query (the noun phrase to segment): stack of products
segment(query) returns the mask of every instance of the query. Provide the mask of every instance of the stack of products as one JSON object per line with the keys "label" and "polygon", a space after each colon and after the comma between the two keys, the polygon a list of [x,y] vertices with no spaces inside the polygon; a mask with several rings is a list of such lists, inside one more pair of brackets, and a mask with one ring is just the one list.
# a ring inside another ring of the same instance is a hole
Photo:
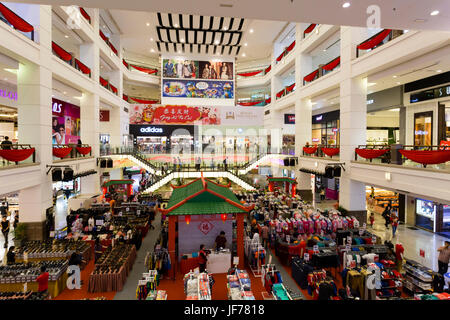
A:
{"label": "stack of products", "polygon": [[404,284],[404,288],[410,292],[414,294],[421,294],[430,292],[433,288],[432,289],[433,275],[433,271],[426,267],[413,260],[406,259],[406,263],[403,265],[403,269],[406,271]]}
{"label": "stack of products", "polygon": [[277,270],[276,266],[272,264],[273,265],[263,265],[261,270],[262,278],[261,276],[262,282],[262,283],[268,293],[270,293],[274,290],[272,288],[274,284],[280,283],[284,282],[282,280],[281,273]]}
{"label": "stack of products", "polygon": [[291,268],[292,272],[292,276],[297,283],[300,287],[302,289],[306,289],[308,286],[308,274],[312,272],[314,269],[311,264],[304,260],[297,257],[295,257],[292,261]]}
{"label": "stack of products", "polygon": [[212,284],[210,280],[210,276],[206,273],[195,274],[192,271],[184,275],[184,288],[186,296],[186,300],[211,300],[211,288]]}
{"label": "stack of products", "polygon": [[157,270],[161,276],[163,274],[167,271],[171,269],[171,263],[170,256],[167,249],[162,247],[159,245],[157,245],[154,251],[150,253],[151,252],[147,252],[144,263],[148,270]]}
{"label": "stack of products", "polygon": [[39,241],[26,241],[21,246],[16,249],[16,261],[24,260],[26,252],[28,260],[35,259],[58,259],[56,258],[64,259],[69,258],[73,251],[76,251],[81,254],[86,261],[89,261],[91,256],[90,245],[83,241],[59,239],[53,239],[55,240]]}
{"label": "stack of products", "polygon": [[287,291],[285,287],[282,283],[278,283],[273,285],[272,293],[276,300],[292,300],[291,296],[290,295]]}
{"label": "stack of products", "polygon": [[234,273],[227,275],[228,285],[227,283],[228,295],[229,300],[255,300],[254,296],[251,290],[251,284],[250,279],[247,272],[243,270],[236,269]]}
{"label": "stack of products", "polygon": [[158,290],[156,291],[150,291],[147,296],[145,300],[167,300],[167,292],[164,290]]}
{"label": "stack of products", "polygon": [[424,294],[418,294],[414,295],[414,299],[417,300],[450,300],[450,294],[445,292],[443,293]]}
{"label": "stack of products", "polygon": [[48,297],[48,293],[38,292],[26,291],[28,292],[0,292],[0,301],[13,300],[46,300]]}
{"label": "stack of products", "polygon": [[400,297],[401,293],[400,289],[402,286],[403,276],[394,268],[396,267],[395,263],[391,260],[380,260],[382,261],[374,263],[380,268],[381,274],[381,287],[377,288],[377,297],[381,299],[384,298]]}
{"label": "stack of products", "polygon": [[151,293],[155,295],[156,297],[156,291],[157,287],[159,284],[159,276],[157,271],[155,270],[151,270],[147,273],[144,273],[141,280],[139,280],[138,286],[136,292],[136,298],[139,300],[146,300],[148,295]]}
{"label": "stack of products", "polygon": [[55,281],[60,278],[62,274],[64,274],[68,266],[68,260],[56,260],[52,261],[44,261],[25,263],[18,263],[11,265],[4,266],[0,266],[0,284],[18,283],[33,282],[41,274],[40,270],[41,266],[45,265],[48,273],[49,273],[49,281]]}
{"label": "stack of products", "polygon": [[134,245],[122,244],[113,247],[109,247],[100,257],[97,261],[94,269],[89,277],[88,292],[98,292],[121,291],[125,282],[129,272],[131,269],[136,257],[136,249]]}

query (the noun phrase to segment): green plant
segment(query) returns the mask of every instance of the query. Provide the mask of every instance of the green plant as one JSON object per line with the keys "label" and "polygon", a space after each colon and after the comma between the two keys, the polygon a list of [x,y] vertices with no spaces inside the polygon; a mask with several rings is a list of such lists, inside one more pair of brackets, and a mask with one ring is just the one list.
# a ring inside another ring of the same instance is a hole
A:
{"label": "green plant", "polygon": [[15,238],[16,240],[21,241],[26,239],[26,225],[23,223],[18,223],[17,226],[14,231]]}

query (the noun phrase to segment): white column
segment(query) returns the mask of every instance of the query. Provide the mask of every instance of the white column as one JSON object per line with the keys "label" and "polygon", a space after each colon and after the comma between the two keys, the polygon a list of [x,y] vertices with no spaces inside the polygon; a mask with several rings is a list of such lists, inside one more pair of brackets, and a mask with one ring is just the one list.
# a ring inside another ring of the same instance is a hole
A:
{"label": "white column", "polygon": [[[350,211],[358,212],[362,212],[366,210],[365,195],[365,184],[350,179],[350,168],[349,164],[354,158],[354,151],[357,146],[366,144],[366,130],[367,108],[366,102],[367,96],[367,78],[350,78],[351,72],[351,60],[356,56],[355,45],[362,28],[341,27],[341,73],[348,76],[341,81],[340,90],[340,161],[345,163],[346,171],[341,172],[339,201],[341,206]],[[365,222],[366,216],[356,216],[361,220]]]}
{"label": "white column", "polygon": [[20,64],[17,76],[18,106],[18,135],[20,144],[30,144],[36,148],[36,161],[40,163],[41,173],[41,184],[31,188],[21,190],[19,194],[19,203],[20,221],[28,224],[28,235],[30,239],[42,239],[45,216],[45,210],[52,206],[52,184],[51,177],[46,174],[46,165],[53,164],[52,153],[52,128],[51,124],[52,114],[52,73],[50,69],[51,63],[51,6],[39,6],[40,24],[39,28],[40,38],[40,66],[33,63]]}
{"label": "white column", "polygon": [[81,193],[84,194],[99,194],[100,192],[100,180],[98,172],[97,174],[89,175],[81,178],[80,187],[81,185]]}

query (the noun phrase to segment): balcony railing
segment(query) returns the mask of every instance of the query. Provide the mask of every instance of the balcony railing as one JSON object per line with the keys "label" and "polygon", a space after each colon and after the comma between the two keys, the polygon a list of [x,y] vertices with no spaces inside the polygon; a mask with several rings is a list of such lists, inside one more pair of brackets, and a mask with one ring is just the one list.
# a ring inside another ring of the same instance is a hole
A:
{"label": "balcony railing", "polygon": [[79,8],[81,14],[86,20],[90,25],[91,23],[91,18],[89,14],[88,14],[84,8],[80,7]]}
{"label": "balcony railing", "polygon": [[338,145],[306,145],[302,148],[302,152],[303,156],[318,157],[325,158],[323,157],[338,158],[340,151],[340,146]]}
{"label": "balcony railing", "polygon": [[243,99],[237,100],[237,104],[241,106],[265,106],[271,103],[271,99],[270,97],[267,99],[261,100]]}
{"label": "balcony railing", "polygon": [[159,75],[159,71],[157,68],[149,66],[147,64],[139,62],[132,61],[130,60],[126,61],[125,59],[121,59],[124,65],[128,70],[132,71],[136,71],[150,75],[157,76]]}
{"label": "balcony railing", "polygon": [[125,94],[123,94],[123,100],[125,100],[125,101],[133,104],[137,103],[144,104],[158,104],[160,103],[160,99],[156,99],[137,97],[132,97]]}
{"label": "balcony railing", "polygon": [[18,15],[7,7],[2,3],[0,3],[0,20],[1,20],[30,39],[30,40],[34,41],[34,27],[25,20]]}
{"label": "balcony railing", "polygon": [[16,166],[21,164],[36,163],[36,152],[35,148],[28,144],[5,144],[0,146],[0,156],[2,159],[1,163],[2,167],[10,167],[12,168]]}
{"label": "balcony railing", "polygon": [[276,96],[276,100],[280,99],[285,96],[290,94],[291,93],[295,91],[296,87],[296,83],[294,83],[292,84],[287,86],[278,92],[277,92]]}
{"label": "balcony railing", "polygon": [[306,38],[307,36],[308,35],[316,28],[318,24],[311,24],[304,30],[303,34],[303,38]]}
{"label": "balcony railing", "polygon": [[99,34],[100,36],[110,48],[115,54],[117,56],[119,56],[118,52],[114,45],[110,42],[109,38],[100,30],[99,29]]}
{"label": "balcony railing", "polygon": [[92,147],[87,144],[62,144],[60,145],[53,145],[53,159],[56,160],[60,159],[61,160],[81,158],[88,157],[92,156]]}
{"label": "balcony railing", "polygon": [[321,65],[319,65],[319,67],[303,78],[303,84],[304,86],[307,82],[311,82],[331,72],[335,69],[340,65],[340,55],[332,60],[325,64]]}
{"label": "balcony railing", "polygon": [[270,65],[267,67],[262,69],[258,69],[249,71],[241,72],[237,73],[238,79],[244,79],[256,77],[262,77],[268,74],[271,70],[271,65]]}
{"label": "balcony railing", "polygon": [[289,46],[285,48],[283,52],[277,57],[275,63],[277,64],[281,62],[285,56],[287,56],[294,48],[296,44],[296,43],[294,40]]}
{"label": "balcony railing", "polygon": [[103,87],[111,92],[116,95],[118,95],[118,89],[107,80],[100,76],[99,78],[99,82],[101,85]]}
{"label": "balcony railing", "polygon": [[366,40],[357,45],[356,50],[356,59],[364,53],[371,51],[377,48],[390,41],[403,34],[405,34],[403,30],[384,29]]}
{"label": "balcony railing", "polygon": [[60,46],[54,42],[52,42],[52,50],[53,54],[74,68],[90,78],[91,78],[91,69],[84,64],[78,59],[73,57],[73,55],[65,50]]}

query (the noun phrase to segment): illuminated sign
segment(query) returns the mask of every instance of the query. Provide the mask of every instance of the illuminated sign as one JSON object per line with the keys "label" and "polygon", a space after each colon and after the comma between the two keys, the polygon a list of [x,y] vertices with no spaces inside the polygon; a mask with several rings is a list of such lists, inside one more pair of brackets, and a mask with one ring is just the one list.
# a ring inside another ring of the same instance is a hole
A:
{"label": "illuminated sign", "polygon": [[410,95],[410,103],[413,103],[423,101],[445,97],[450,96],[450,86],[444,86],[442,87],[436,88],[423,91],[413,94]]}
{"label": "illuminated sign", "polygon": [[145,128],[140,128],[140,132],[143,133],[162,133],[163,131],[163,129],[162,128],[154,127],[147,127]]}
{"label": "illuminated sign", "polygon": [[295,114],[285,114],[284,117],[285,119],[284,123],[287,124],[295,124]]}
{"label": "illuminated sign", "polygon": [[369,105],[374,103],[374,100],[372,99],[368,100],[367,100],[366,104]]}
{"label": "illuminated sign", "polygon": [[52,111],[56,113],[61,113],[62,104],[55,102],[54,102],[52,107]]}
{"label": "illuminated sign", "polygon": [[8,91],[4,89],[0,89],[0,96],[4,98],[9,98],[10,100],[17,101],[18,97],[17,92],[12,91]]}
{"label": "illuminated sign", "polygon": [[428,131],[418,130],[416,130],[415,133],[415,135],[428,135]]}
{"label": "illuminated sign", "polygon": [[316,117],[316,121],[321,121],[323,119],[323,115],[318,116]]}

